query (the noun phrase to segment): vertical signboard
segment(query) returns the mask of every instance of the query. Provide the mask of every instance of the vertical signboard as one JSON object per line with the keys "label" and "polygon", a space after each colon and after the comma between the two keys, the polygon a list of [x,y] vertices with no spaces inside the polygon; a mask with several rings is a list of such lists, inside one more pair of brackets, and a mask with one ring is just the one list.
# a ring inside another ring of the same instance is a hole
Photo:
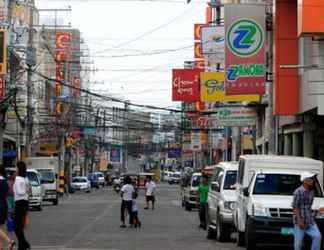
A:
{"label": "vertical signboard", "polygon": [[3,75],[7,73],[7,38],[7,31],[2,29],[0,29],[0,74]]}
{"label": "vertical signboard", "polygon": [[112,163],[122,163],[122,149],[119,147],[111,147],[109,155],[109,162]]}
{"label": "vertical signboard", "polygon": [[0,100],[1,102],[4,98],[5,96],[5,77],[2,75],[0,75]]}
{"label": "vertical signboard", "polygon": [[[70,33],[62,32],[57,32],[55,36],[55,40],[56,48],[55,46],[56,54],[56,62],[57,60],[56,69],[56,79],[57,81],[55,85],[55,89],[56,95],[57,97],[61,97],[64,93],[63,92],[63,87],[62,82],[66,81],[65,80],[65,74],[67,74],[65,64],[66,66],[67,54],[69,50],[71,39],[71,35]],[[58,115],[62,111],[62,107],[59,101],[58,103],[57,101],[55,110]]]}
{"label": "vertical signboard", "polygon": [[200,131],[192,131],[191,134],[191,150],[196,151],[200,151],[202,147],[201,146],[201,136]]}
{"label": "vertical signboard", "polygon": [[226,73],[225,82],[225,90],[227,95],[252,94],[256,94],[263,95],[265,92],[265,78],[266,74],[265,61],[265,5],[261,4],[256,4],[252,5],[246,4],[230,4],[225,6],[225,69]]}
{"label": "vertical signboard", "polygon": [[175,101],[180,101],[191,102],[198,101],[200,100],[199,87],[200,82],[199,81],[201,70],[197,69],[173,69],[172,76],[172,100]]}

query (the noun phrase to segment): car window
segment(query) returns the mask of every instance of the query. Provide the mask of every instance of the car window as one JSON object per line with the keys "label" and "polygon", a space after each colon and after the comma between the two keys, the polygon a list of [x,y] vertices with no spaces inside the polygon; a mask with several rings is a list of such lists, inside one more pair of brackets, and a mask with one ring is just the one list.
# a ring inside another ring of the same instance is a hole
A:
{"label": "car window", "polygon": [[225,190],[235,190],[235,185],[237,177],[237,171],[235,170],[230,170],[232,171],[228,171],[227,170],[226,175],[223,188]]}
{"label": "car window", "polygon": [[201,176],[198,176],[196,175],[192,177],[192,187],[196,187],[200,185],[201,180]]}
{"label": "car window", "polygon": [[27,172],[27,177],[29,181],[32,186],[39,186],[40,184],[37,174],[33,172]]}
{"label": "car window", "polygon": [[53,172],[48,170],[41,170],[42,169],[38,170],[39,174],[40,172],[41,178],[45,183],[54,183],[55,181],[55,176]]}
{"label": "car window", "polygon": [[78,183],[82,183],[87,182],[87,179],[83,178],[73,178],[73,182]]}
{"label": "car window", "polygon": [[[257,174],[253,191],[254,194],[271,195],[293,195],[293,192],[302,184],[300,180],[300,175],[288,174]],[[323,195],[319,184],[317,179],[315,179],[314,186],[314,192],[315,197],[322,197]]]}

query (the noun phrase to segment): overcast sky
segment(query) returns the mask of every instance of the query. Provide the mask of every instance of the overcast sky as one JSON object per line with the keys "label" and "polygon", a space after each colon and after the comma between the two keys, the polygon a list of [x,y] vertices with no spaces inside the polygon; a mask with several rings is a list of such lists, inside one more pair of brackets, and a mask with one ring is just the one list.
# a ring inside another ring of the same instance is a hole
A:
{"label": "overcast sky", "polygon": [[[99,70],[91,75],[91,80],[105,83],[91,85],[95,89],[102,89],[102,93],[109,94],[129,100],[136,103],[167,107],[178,105],[171,101],[171,68],[183,67],[184,60],[193,60],[193,23],[200,23],[205,21],[205,2],[192,0],[191,4],[187,5],[185,0],[130,1],[116,0],[35,0],[38,8],[61,8],[72,7],[72,13],[60,13],[59,18],[64,19],[65,23],[72,22],[72,27],[80,30],[85,41],[88,45],[94,62],[92,67]],[[54,17],[50,12],[45,14]],[[130,55],[142,55],[140,56],[128,56]]]}

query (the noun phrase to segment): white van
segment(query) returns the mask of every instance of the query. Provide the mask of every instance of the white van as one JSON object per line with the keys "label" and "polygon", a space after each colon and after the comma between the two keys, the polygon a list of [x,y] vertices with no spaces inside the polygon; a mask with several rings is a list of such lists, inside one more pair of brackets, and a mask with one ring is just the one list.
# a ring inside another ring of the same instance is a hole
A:
{"label": "white van", "polygon": [[317,173],[317,179],[315,182],[315,196],[313,208],[316,214],[316,220],[321,231],[324,225],[324,201],[321,183],[323,179],[323,162],[301,157],[278,156],[258,155],[240,156],[237,180],[237,192],[238,200],[234,216],[234,220],[238,233],[237,243],[241,246],[245,244],[247,249],[255,249],[258,244],[287,244],[291,245],[293,240],[293,212],[291,207],[293,196],[293,192],[302,184],[300,180],[300,175],[305,172]]}
{"label": "white van", "polygon": [[210,188],[208,196],[207,224],[207,238],[215,238],[220,241],[229,241],[231,234],[234,230],[233,212],[237,201],[236,184],[237,177],[238,163],[236,162],[220,162],[216,167],[212,176]]}
{"label": "white van", "polygon": [[41,177],[39,173],[36,169],[28,169],[27,172],[27,177],[31,186],[32,192],[30,196],[29,197],[29,205],[30,207],[38,209],[39,211],[42,210],[42,205],[44,194],[44,189],[42,185]]}

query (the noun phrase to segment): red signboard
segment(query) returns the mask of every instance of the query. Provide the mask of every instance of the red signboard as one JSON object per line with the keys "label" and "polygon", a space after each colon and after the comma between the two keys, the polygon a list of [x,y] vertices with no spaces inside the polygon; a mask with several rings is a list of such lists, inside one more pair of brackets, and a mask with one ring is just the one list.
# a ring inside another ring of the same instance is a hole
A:
{"label": "red signboard", "polygon": [[172,95],[172,100],[175,101],[181,101],[190,102],[199,101],[200,99],[200,93],[199,89],[200,79],[200,74],[202,71],[198,69],[173,69],[172,76],[172,86],[173,90]]}
{"label": "red signboard", "polygon": [[4,75],[1,75],[0,78],[0,100],[3,100],[5,96],[5,79]]}
{"label": "red signboard", "polygon": [[203,57],[201,51],[201,42],[195,42],[194,49],[194,56],[195,60],[199,59],[203,59]]}
{"label": "red signboard", "polygon": [[194,24],[194,40],[202,41],[201,40],[201,28],[206,25],[204,24]]}

